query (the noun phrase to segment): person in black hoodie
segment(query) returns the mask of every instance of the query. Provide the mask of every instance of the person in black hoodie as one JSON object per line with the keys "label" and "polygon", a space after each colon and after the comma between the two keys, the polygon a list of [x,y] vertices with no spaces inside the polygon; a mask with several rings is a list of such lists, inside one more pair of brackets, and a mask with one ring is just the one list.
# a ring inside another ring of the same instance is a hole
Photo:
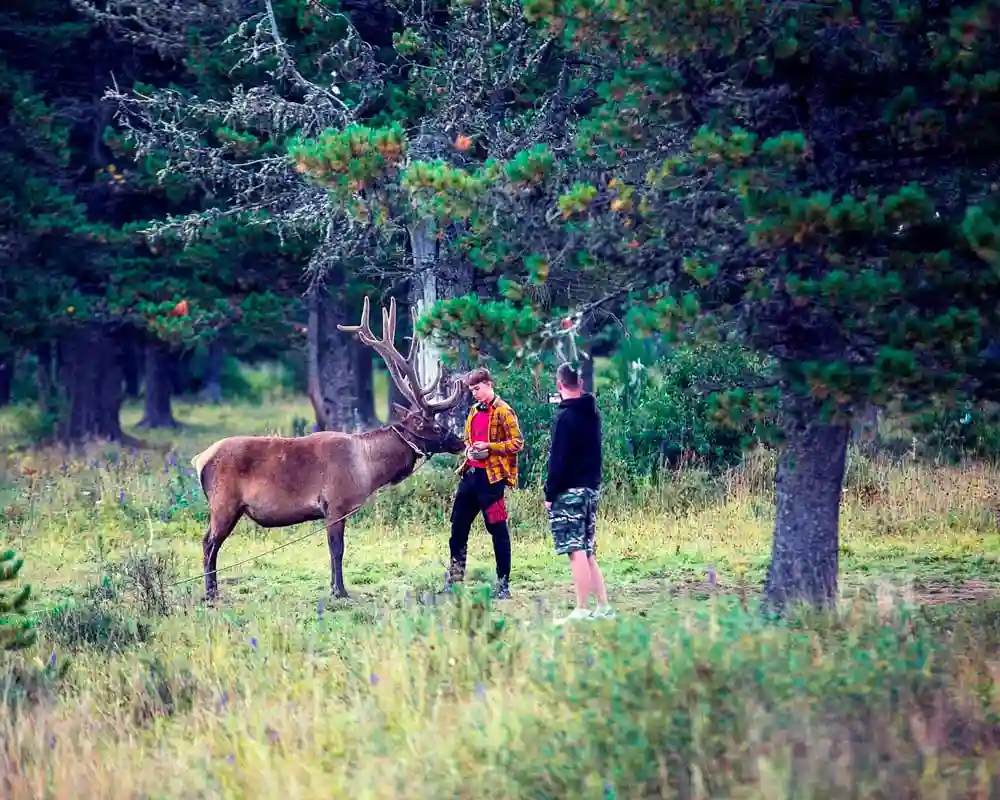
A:
{"label": "person in black hoodie", "polygon": [[[601,420],[593,394],[583,392],[580,374],[569,363],[562,363],[556,371],[556,387],[561,399],[553,434],[544,492],[556,554],[569,556],[576,597],[576,609],[557,624],[577,619],[604,618],[614,616],[608,601],[606,586],[596,559],[596,516],[602,476]],[[595,595],[598,607],[592,612],[587,608],[590,593]]]}

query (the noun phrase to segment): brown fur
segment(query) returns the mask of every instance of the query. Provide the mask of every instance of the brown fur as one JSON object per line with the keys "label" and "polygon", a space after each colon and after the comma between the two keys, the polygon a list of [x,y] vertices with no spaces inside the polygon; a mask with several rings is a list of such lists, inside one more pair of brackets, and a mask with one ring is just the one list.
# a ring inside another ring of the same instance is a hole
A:
{"label": "brown fur", "polygon": [[455,406],[461,395],[461,384],[457,381],[450,396],[441,400],[430,400],[434,387],[420,387],[413,366],[417,344],[415,340],[406,359],[393,346],[396,315],[394,298],[388,312],[383,309],[383,339],[373,336],[368,322],[370,301],[365,297],[360,325],[337,327],[352,333],[382,356],[396,385],[412,404],[409,409],[393,404],[399,422],[367,433],[318,432],[305,437],[237,436],[217,441],[192,460],[210,507],[210,523],[203,542],[206,596],[210,599],[217,597],[217,557],[220,548],[244,514],[265,528],[282,527],[310,521],[326,520],[328,543],[331,556],[331,588],[337,597],[348,597],[342,575],[344,517],[360,506],[379,488],[402,481],[412,473],[419,454],[462,453],[464,441],[435,419],[436,415]]}
{"label": "brown fur", "polygon": [[235,436],[218,441],[192,459],[210,506],[210,524],[203,543],[206,595],[211,599],[217,596],[216,568],[219,550],[243,514],[267,529],[326,519],[331,559],[331,588],[337,597],[347,597],[342,571],[344,515],[359,507],[379,488],[405,480],[412,472],[419,454],[401,437],[403,433],[425,452],[462,452],[464,443],[443,426],[418,414],[411,414],[397,426],[399,431],[386,427],[360,434],[321,432],[302,437],[254,436]]}

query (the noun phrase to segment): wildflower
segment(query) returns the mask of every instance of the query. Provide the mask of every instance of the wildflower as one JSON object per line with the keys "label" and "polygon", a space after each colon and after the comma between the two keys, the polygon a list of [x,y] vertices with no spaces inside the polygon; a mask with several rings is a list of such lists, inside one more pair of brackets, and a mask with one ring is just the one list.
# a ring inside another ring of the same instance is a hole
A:
{"label": "wildflower", "polygon": [[377,674],[373,672],[370,676],[369,681],[371,686],[376,686],[380,679]]}
{"label": "wildflower", "polygon": [[258,645],[258,641],[257,641],[256,637],[251,637],[250,641],[250,645],[253,649],[257,649]]}
{"label": "wildflower", "polygon": [[319,619],[323,619],[325,607],[325,602],[322,598],[317,601],[317,615]]}
{"label": "wildflower", "polygon": [[717,585],[716,577],[716,573],[713,567],[709,567],[707,571],[707,577],[709,585],[713,587]]}
{"label": "wildflower", "polygon": [[55,748],[56,744],[56,738],[54,734],[50,736],[49,743],[49,749],[52,750]]}
{"label": "wildflower", "polygon": [[120,490],[119,497],[119,504],[125,504],[127,497],[126,492],[125,494],[124,490]]}
{"label": "wildflower", "polygon": [[226,762],[230,764],[234,764],[235,762],[235,758],[234,754],[230,753],[230,754],[226,756]]}
{"label": "wildflower", "polygon": [[219,699],[219,703],[220,709],[224,710],[228,707],[229,695],[228,690],[224,690],[222,694]]}
{"label": "wildflower", "polygon": [[49,667],[54,667],[56,663],[56,652],[52,651],[49,658],[48,663]]}
{"label": "wildflower", "polygon": [[476,697],[481,700],[485,699],[486,694],[486,690],[484,685],[481,681],[477,681],[475,692]]}

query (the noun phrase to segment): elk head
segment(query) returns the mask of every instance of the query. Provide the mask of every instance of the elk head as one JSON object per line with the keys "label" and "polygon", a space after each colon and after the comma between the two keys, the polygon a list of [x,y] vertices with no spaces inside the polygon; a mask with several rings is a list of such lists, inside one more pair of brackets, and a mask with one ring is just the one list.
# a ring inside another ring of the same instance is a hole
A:
{"label": "elk head", "polygon": [[411,446],[426,454],[441,453],[461,454],[465,448],[464,442],[445,424],[437,420],[437,415],[454,407],[460,400],[464,386],[463,382],[455,379],[451,394],[439,400],[429,400],[443,380],[441,373],[425,387],[421,387],[414,365],[419,341],[414,332],[406,358],[395,347],[396,306],[395,298],[390,298],[390,308],[382,310],[383,324],[382,339],[376,338],[371,330],[369,321],[370,305],[367,295],[364,299],[361,321],[357,326],[338,325],[338,330],[356,334],[361,342],[370,347],[383,358],[393,382],[410,404],[409,409],[393,402],[392,410],[400,420],[394,425]]}

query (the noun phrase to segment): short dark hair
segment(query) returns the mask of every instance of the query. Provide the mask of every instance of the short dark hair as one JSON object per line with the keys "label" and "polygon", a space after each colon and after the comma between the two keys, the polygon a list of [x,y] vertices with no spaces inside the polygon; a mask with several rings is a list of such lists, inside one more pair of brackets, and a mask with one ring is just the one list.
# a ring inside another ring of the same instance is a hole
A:
{"label": "short dark hair", "polygon": [[472,370],[466,375],[465,382],[468,387],[472,387],[485,382],[493,383],[493,379],[491,374],[487,368],[483,367],[477,367]]}
{"label": "short dark hair", "polygon": [[568,362],[563,362],[557,369],[556,374],[557,380],[569,389],[577,389],[580,385],[580,378],[579,371]]}

